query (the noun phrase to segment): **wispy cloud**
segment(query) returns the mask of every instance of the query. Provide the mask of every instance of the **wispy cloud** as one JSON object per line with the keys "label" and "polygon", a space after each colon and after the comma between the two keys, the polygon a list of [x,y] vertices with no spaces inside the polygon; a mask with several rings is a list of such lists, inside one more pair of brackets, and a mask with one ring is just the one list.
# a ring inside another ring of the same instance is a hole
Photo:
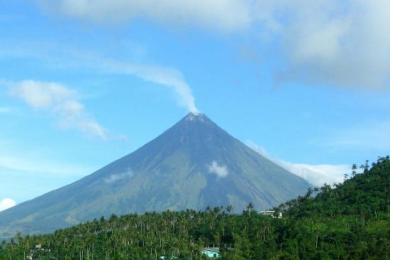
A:
{"label": "wispy cloud", "polygon": [[354,150],[356,149],[365,150],[388,151],[390,150],[390,125],[388,121],[379,121],[381,122],[363,123],[357,123],[351,127],[338,129],[339,130],[331,135],[324,136],[316,141],[321,145],[330,148],[340,150]]}
{"label": "wispy cloud", "polygon": [[279,159],[275,158],[269,154],[265,148],[247,139],[246,144],[255,151],[266,158],[279,165],[298,176],[304,179],[312,184],[316,186],[321,186],[326,183],[329,184],[333,184],[343,182],[344,178],[344,174],[350,174],[350,165],[344,164],[335,165],[327,164],[315,164],[297,163],[293,163]]}
{"label": "wispy cloud", "polygon": [[257,144],[251,140],[250,141],[249,139],[245,141],[245,144],[252,149],[258,153],[266,158],[271,159],[272,159],[272,157],[266,149],[262,146]]}
{"label": "wispy cloud", "polygon": [[98,166],[95,166],[76,162],[68,161],[56,155],[53,151],[46,147],[37,147],[33,150],[25,144],[24,148],[12,140],[8,140],[0,138],[0,198],[10,197],[17,201],[22,201],[33,198],[57,187],[66,185],[96,170]]}
{"label": "wispy cloud", "polygon": [[164,24],[190,27],[197,26],[218,30],[233,32],[248,32],[264,34],[268,39],[279,43],[282,52],[281,56],[287,58],[286,67],[274,70],[275,81],[299,80],[310,83],[332,84],[336,86],[362,88],[372,90],[386,90],[389,77],[389,0],[355,0],[342,1],[338,0],[273,0],[215,0],[201,1],[179,0],[170,1],[164,0],[146,0],[142,1],[124,0],[111,1],[105,0],[42,0],[42,5],[51,12],[82,20],[100,23],[115,22],[124,22],[137,18],[144,18]]}
{"label": "wispy cloud", "polygon": [[29,57],[42,62],[54,69],[59,68],[74,68],[84,70],[92,70],[100,73],[133,76],[139,79],[166,87],[170,89],[170,93],[173,93],[178,105],[195,114],[199,113],[199,109],[196,105],[194,96],[191,88],[184,76],[180,71],[174,68],[155,64],[147,64],[120,60],[112,58],[96,52],[83,49],[81,51],[67,46],[62,47],[53,43],[40,42],[26,42],[26,47],[18,48],[12,48],[11,45],[4,47],[0,46],[0,56],[9,57],[25,58]]}
{"label": "wispy cloud", "polygon": [[118,181],[120,181],[131,178],[134,174],[134,173],[131,169],[127,169],[127,170],[123,172],[117,173],[112,174],[105,178],[104,177],[104,182],[110,184],[114,183]]}
{"label": "wispy cloud", "polygon": [[0,152],[0,169],[22,172],[63,176],[83,176],[92,171],[94,169],[81,166],[66,164],[64,163],[46,160],[42,160],[37,157],[33,158],[29,156],[25,156],[20,154],[13,154],[6,152]]}
{"label": "wispy cloud", "polygon": [[0,114],[5,114],[10,113],[14,110],[12,108],[8,107],[0,107]]}
{"label": "wispy cloud", "polygon": [[160,22],[165,24],[186,25],[193,25],[225,31],[230,31],[245,28],[249,25],[251,19],[246,1],[236,0],[209,0],[205,1],[175,0],[171,1],[165,0],[144,0],[140,1],[128,0],[118,0],[114,1],[106,0],[42,0],[41,2],[43,7],[52,12],[56,12],[73,18],[100,23],[117,23],[131,20],[138,17]]}
{"label": "wispy cloud", "polygon": [[229,175],[228,169],[226,165],[218,164],[218,162],[216,161],[211,161],[213,162],[209,165],[208,166],[208,172],[215,175],[219,178],[223,178]]}
{"label": "wispy cloud", "polygon": [[105,129],[96,121],[90,116],[86,110],[84,105],[78,100],[76,91],[73,90],[61,84],[53,82],[48,82],[28,80],[24,80],[22,81],[9,83],[9,91],[10,95],[23,101],[25,104],[34,109],[49,112],[51,112],[58,120],[59,125],[64,128],[73,128],[78,130],[85,134],[98,137],[102,139],[107,139],[108,135]]}
{"label": "wispy cloud", "polygon": [[16,204],[16,203],[13,199],[7,198],[3,198],[5,199],[0,199],[0,212],[7,209],[15,206]]}

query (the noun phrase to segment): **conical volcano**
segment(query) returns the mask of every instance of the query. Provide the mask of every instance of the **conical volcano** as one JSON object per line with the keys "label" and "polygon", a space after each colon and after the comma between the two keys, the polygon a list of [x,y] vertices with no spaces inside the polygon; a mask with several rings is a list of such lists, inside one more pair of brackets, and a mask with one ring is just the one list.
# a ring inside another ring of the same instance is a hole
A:
{"label": "conical volcano", "polygon": [[179,210],[191,209],[202,210],[207,207],[232,205],[235,212],[241,212],[250,202],[259,210],[270,208],[306,192],[309,185],[306,181],[275,164],[257,153],[219,127],[204,115],[191,113],[162,134],[136,151],[71,184],[9,209],[0,213],[0,236],[12,235],[17,232],[28,233],[42,233],[77,224],[84,221],[105,216],[152,211]]}

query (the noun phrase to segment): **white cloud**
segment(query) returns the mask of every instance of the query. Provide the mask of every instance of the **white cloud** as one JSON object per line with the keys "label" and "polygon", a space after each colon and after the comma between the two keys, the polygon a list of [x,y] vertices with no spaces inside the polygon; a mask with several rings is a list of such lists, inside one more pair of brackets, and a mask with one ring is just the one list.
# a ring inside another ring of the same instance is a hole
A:
{"label": "white cloud", "polygon": [[0,212],[7,209],[15,206],[16,204],[16,203],[13,199],[7,198],[3,198],[5,199],[0,200]]}
{"label": "white cloud", "polygon": [[227,166],[223,165],[219,165],[217,161],[212,161],[212,162],[208,167],[208,172],[215,175],[220,178],[224,178],[224,177],[228,176],[228,170]]}
{"label": "white cloud", "polygon": [[104,177],[104,182],[109,184],[122,180],[130,178],[134,175],[133,171],[131,169],[127,169],[125,172],[112,174],[109,176],[105,178]]}
{"label": "white cloud", "polygon": [[82,20],[100,23],[113,22],[115,23],[127,21],[137,17],[143,18],[167,24],[183,25],[187,26],[194,25],[202,27],[228,31],[246,28],[251,21],[247,1],[235,0],[211,0],[203,1],[181,0],[140,0],[138,1],[132,0],[42,0],[43,7],[54,12],[57,12],[70,17],[78,18]]}
{"label": "white cloud", "polygon": [[[288,58],[288,66],[279,79],[297,79],[313,83],[323,83],[352,88],[359,88],[371,90],[387,90],[389,75],[389,1],[355,0],[342,1],[336,0],[308,0],[303,2],[295,0],[287,0],[285,1],[272,1],[272,17],[286,17],[286,23],[281,23],[277,33],[282,41],[283,48]],[[280,6],[275,2],[283,2]]]}
{"label": "white cloud", "polygon": [[45,82],[29,80],[24,80],[19,82],[10,83],[9,90],[10,95],[19,99],[26,103],[30,107],[34,109],[41,110],[53,113],[57,118],[60,126],[64,128],[74,128],[86,134],[98,137],[103,139],[107,139],[107,131],[87,113],[83,104],[77,99],[75,91],[57,83],[51,82]]}
{"label": "white cloud", "polygon": [[215,0],[201,1],[179,0],[142,0],[138,1],[128,0],[42,0],[43,6],[51,11],[71,17],[100,23],[105,22],[121,22],[137,18],[145,18],[168,25],[198,26],[225,31],[250,32],[263,34],[281,45],[282,55],[288,58],[283,71],[275,70],[275,81],[295,80],[301,80],[308,83],[322,83],[351,88],[362,88],[372,90],[386,90],[389,77],[389,0],[307,0],[303,1],[295,0]]}
{"label": "white cloud", "polygon": [[313,185],[317,186],[321,186],[326,183],[331,185],[337,183],[343,182],[344,178],[344,174],[349,174],[352,166],[345,164],[334,165],[326,164],[316,164],[294,163],[289,162],[272,157],[262,146],[258,145],[248,139],[245,143],[252,149],[261,155],[275,163],[281,166],[292,173],[304,179]]}
{"label": "white cloud", "polygon": [[245,143],[246,145],[258,153],[266,158],[271,159],[271,157],[267,150],[263,147],[257,144],[250,140],[246,140]]}
{"label": "white cloud", "polygon": [[318,164],[319,165],[293,163],[282,161],[275,161],[280,165],[291,172],[299,176],[312,184],[316,186],[321,186],[326,183],[331,185],[336,183],[340,183],[344,181],[344,174],[350,174],[351,170],[351,165],[340,165]]}

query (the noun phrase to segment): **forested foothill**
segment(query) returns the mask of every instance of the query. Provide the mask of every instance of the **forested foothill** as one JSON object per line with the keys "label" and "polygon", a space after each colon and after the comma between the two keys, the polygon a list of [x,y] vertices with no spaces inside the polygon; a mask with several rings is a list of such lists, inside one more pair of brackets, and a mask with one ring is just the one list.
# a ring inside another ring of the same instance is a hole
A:
{"label": "forested foothill", "polygon": [[175,212],[148,213],[137,215],[113,216],[92,221],[69,228],[58,230],[52,234],[27,236],[19,234],[11,240],[3,241],[0,247],[0,259],[182,259],[208,259],[201,251],[206,247],[219,248],[219,259],[390,259],[390,157],[383,157],[369,167],[368,162],[360,167],[353,165],[352,174],[346,176],[345,182],[333,186],[327,185],[309,190],[306,194],[272,209],[271,215],[264,215],[256,211],[251,204],[240,214],[234,214],[232,207],[223,207],[209,208],[203,211],[190,210]]}

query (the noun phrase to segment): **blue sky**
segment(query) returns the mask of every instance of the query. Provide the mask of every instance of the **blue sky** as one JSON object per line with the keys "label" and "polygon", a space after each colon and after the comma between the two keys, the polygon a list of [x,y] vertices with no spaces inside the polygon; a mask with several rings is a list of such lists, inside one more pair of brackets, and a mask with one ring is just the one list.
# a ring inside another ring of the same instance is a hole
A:
{"label": "blue sky", "polygon": [[182,118],[187,112],[198,109],[233,135],[261,153],[311,181],[338,181],[352,163],[359,163],[389,154],[390,107],[389,78],[389,1],[346,1],[246,0],[171,1],[91,0],[23,1],[0,1],[0,208],[32,198],[69,183],[140,147]]}

